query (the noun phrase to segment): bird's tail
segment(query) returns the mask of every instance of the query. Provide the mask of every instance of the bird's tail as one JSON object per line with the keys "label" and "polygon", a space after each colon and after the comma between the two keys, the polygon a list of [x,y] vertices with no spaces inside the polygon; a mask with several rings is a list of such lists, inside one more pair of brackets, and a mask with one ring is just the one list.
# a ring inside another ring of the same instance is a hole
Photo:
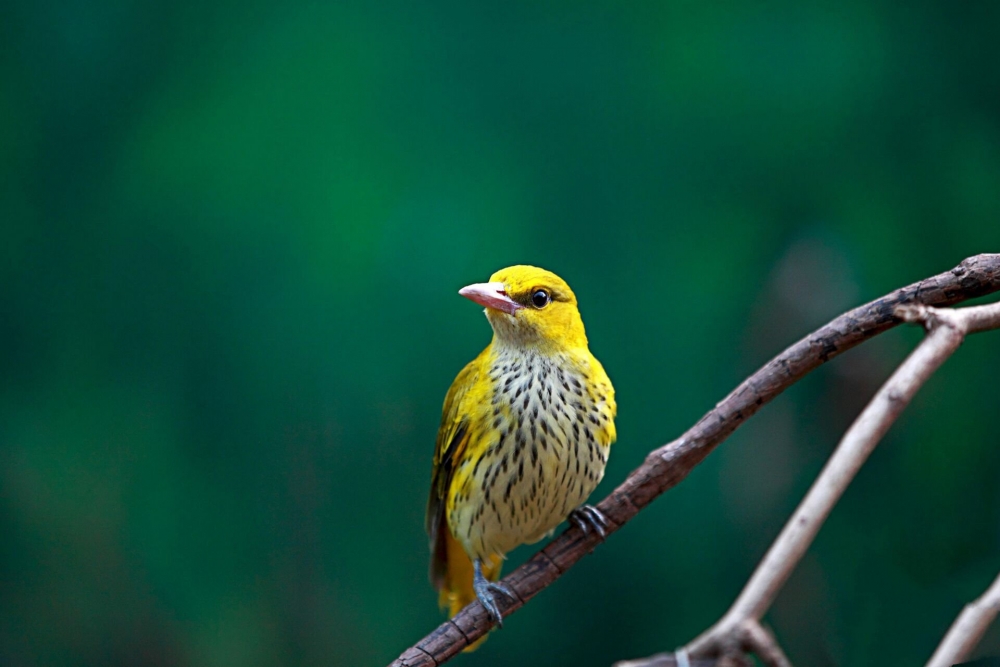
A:
{"label": "bird's tail", "polygon": [[[440,575],[435,582],[439,588],[439,603],[443,610],[447,608],[449,617],[453,617],[464,607],[477,599],[473,586],[473,564],[459,542],[451,535],[450,531],[445,528],[439,538],[444,544],[439,543],[434,555],[436,559],[444,560],[444,563],[438,562],[436,572]],[[499,579],[503,561],[496,555],[481,563],[483,574],[491,582]],[[486,635],[465,648],[466,652],[474,651],[485,641]]]}

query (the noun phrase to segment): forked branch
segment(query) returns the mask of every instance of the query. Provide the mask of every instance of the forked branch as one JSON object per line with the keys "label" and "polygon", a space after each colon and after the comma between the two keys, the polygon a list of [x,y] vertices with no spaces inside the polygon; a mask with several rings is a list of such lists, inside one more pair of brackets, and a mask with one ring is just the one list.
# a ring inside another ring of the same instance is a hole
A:
{"label": "forked branch", "polygon": [[[900,306],[895,313],[907,322],[921,322],[930,333],[891,376],[848,430],[824,468],[755,571],[737,600],[721,620],[685,648],[690,654],[701,657],[721,656],[734,650],[744,650],[745,642],[735,641],[749,625],[760,621],[808,548],[831,511],[877,444],[930,376],[956,351],[968,333],[1000,328],[1000,303],[956,310],[940,310],[920,304]],[[787,659],[772,660],[754,650],[766,664],[787,664]],[[632,661],[636,667],[648,664],[641,661]]]}
{"label": "forked branch", "polygon": [[[896,308],[910,303],[937,306],[950,305],[1000,290],[1000,254],[984,254],[969,258],[952,270],[900,289],[842,315],[785,350],[746,380],[678,439],[651,452],[641,466],[632,472],[626,480],[597,506],[611,522],[608,533],[616,531],[659,495],[678,483],[719,444],[759,409],[816,367],[869,338],[901,323]],[[570,527],[502,581],[517,594],[517,600],[500,602],[504,617],[520,608],[524,603],[553,582],[601,542],[595,534],[587,535],[575,527]],[[405,652],[391,664],[395,667],[430,667],[442,664],[490,630],[492,623],[482,606],[474,602]]]}

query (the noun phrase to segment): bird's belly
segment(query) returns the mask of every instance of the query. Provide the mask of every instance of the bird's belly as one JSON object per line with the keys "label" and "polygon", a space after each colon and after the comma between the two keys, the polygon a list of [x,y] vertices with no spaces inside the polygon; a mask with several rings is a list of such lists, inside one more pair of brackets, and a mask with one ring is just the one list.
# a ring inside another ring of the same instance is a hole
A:
{"label": "bird's belly", "polygon": [[588,497],[603,477],[611,439],[605,430],[611,419],[599,403],[571,393],[553,392],[550,385],[542,381],[528,386],[535,391],[523,394],[514,391],[507,402],[496,401],[488,426],[481,431],[456,472],[457,482],[452,488],[457,490],[449,499],[449,526],[471,556],[485,558],[496,554],[503,555],[522,544],[535,542],[546,536]]}
{"label": "bird's belly", "polygon": [[500,530],[496,540],[500,542],[504,553],[521,544],[537,542],[550,534],[575,509],[585,502],[604,475],[604,464],[599,458],[591,461],[566,448],[558,458],[554,457],[539,467],[544,472],[531,481],[538,483],[536,488],[523,482],[515,485],[508,506],[509,517],[502,517],[507,520],[508,532]]}
{"label": "bird's belly", "polygon": [[[575,446],[554,445],[550,442],[544,450],[534,442],[516,457],[513,450],[507,452],[507,466],[503,465],[505,455],[501,454],[490,463],[484,462],[473,484],[487,492],[474,494],[463,502],[455,503],[453,531],[470,553],[482,558],[495,554],[505,554],[522,544],[535,542],[545,537],[575,509],[584,502],[603,477],[606,457],[579,455]],[[538,451],[537,462],[532,458],[532,451]]]}

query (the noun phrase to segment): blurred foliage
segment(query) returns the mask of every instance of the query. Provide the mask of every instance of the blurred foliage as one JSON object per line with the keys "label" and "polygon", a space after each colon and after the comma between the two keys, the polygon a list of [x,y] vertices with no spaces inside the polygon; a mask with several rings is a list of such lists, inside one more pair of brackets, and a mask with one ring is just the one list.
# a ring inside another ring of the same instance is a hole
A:
{"label": "blurred foliage", "polygon": [[[380,665],[441,621],[428,580],[423,511],[440,402],[455,373],[489,341],[488,324],[455,290],[512,263],[536,263],[564,276],[578,293],[591,342],[618,387],[620,439],[598,495],[608,493],[654,447],[679,434],[770,355],[847,308],[1000,245],[1000,3],[881,3],[496,3],[178,2],[12,0],[0,9],[0,574],[0,664],[16,666]],[[722,614],[851,420],[921,333],[891,332],[823,368],[759,414],[692,475],[516,616],[464,665],[602,664],[680,646]],[[768,616],[797,665],[920,664],[961,606],[985,587],[1000,567],[1000,440],[996,427],[1000,337],[988,333],[969,341],[932,381],[874,454]],[[1000,631],[993,629],[980,653],[1000,653]],[[527,546],[511,555],[511,568],[533,552]]]}

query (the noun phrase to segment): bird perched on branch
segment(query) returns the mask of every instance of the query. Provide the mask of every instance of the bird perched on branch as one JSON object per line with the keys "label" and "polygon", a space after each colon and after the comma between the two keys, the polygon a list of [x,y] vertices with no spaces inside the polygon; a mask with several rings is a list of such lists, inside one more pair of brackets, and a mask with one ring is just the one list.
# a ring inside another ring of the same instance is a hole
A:
{"label": "bird perched on branch", "polygon": [[610,448],[616,436],[614,389],[600,362],[590,353],[575,295],[559,276],[533,266],[514,266],[495,272],[487,283],[468,285],[458,293],[485,307],[485,313],[494,331],[492,342],[457,375],[446,396],[437,440],[426,520],[431,549],[431,579],[451,617],[477,597],[498,627],[503,622],[495,597],[499,593],[514,599],[513,591],[498,583],[503,556],[521,544],[536,542],[554,531],[556,526],[568,518],[587,532],[592,529],[603,535],[607,520],[598,510],[583,503],[602,479]]}

